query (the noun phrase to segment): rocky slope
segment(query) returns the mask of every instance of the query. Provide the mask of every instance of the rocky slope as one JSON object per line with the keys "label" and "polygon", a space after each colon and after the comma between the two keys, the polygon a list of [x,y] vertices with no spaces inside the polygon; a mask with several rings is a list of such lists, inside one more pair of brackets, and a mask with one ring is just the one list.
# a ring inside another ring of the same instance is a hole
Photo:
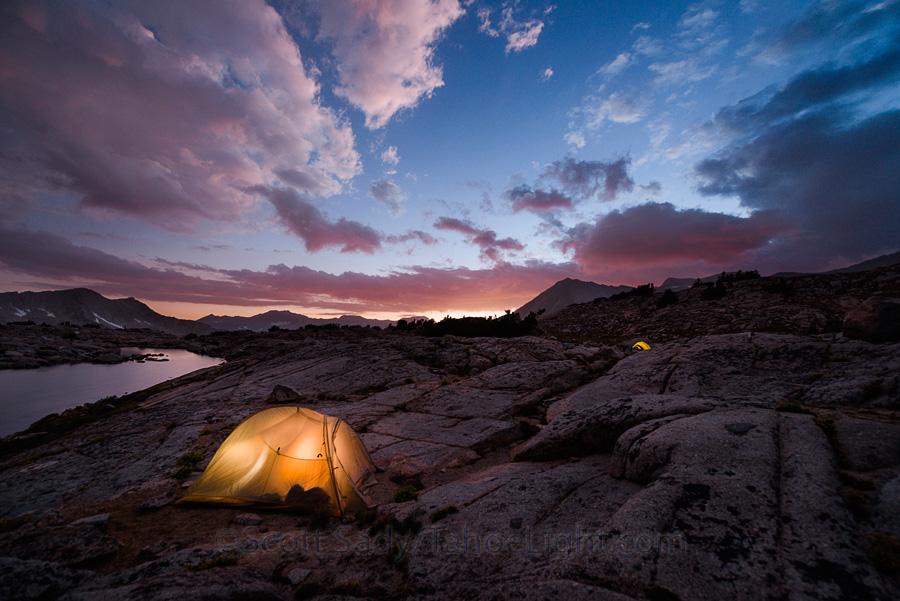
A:
{"label": "rocky slope", "polygon": [[900,264],[860,273],[813,274],[788,278],[768,277],[734,282],[726,285],[723,298],[708,300],[703,297],[707,286],[674,292],[679,302],[660,308],[660,295],[614,299],[602,298],[592,302],[566,308],[553,315],[538,318],[542,331],[563,341],[588,341],[612,343],[633,338],[663,341],[709,334],[732,333],[751,330],[777,333],[816,334],[841,331],[845,315],[872,295],[900,297]]}
{"label": "rocky slope", "polygon": [[[900,341],[868,342],[842,335],[843,316],[876,292],[890,293],[897,273],[889,270],[799,285],[790,299],[741,282],[716,302],[679,297],[679,304],[655,311],[638,298],[581,307],[580,323],[571,308],[543,324],[584,338],[433,338],[367,330],[235,333],[212,337],[230,361],[146,391],[44,420],[26,434],[0,443],[0,597],[23,599],[458,599],[897,599],[900,589]],[[236,423],[273,403],[296,403],[345,419],[356,429],[382,472],[373,495],[377,510],[345,519],[243,508],[173,506],[184,485],[172,475],[189,450],[204,454],[189,480],[195,478]],[[626,354],[618,343],[636,334],[651,338],[652,350]],[[890,301],[872,302],[867,319],[883,319]]]}

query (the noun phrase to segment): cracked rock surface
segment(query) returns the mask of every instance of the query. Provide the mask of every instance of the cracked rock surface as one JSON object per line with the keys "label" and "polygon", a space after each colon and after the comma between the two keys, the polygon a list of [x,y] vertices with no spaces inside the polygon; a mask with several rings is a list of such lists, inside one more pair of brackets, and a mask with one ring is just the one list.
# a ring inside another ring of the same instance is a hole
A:
{"label": "cracked rock surface", "polygon": [[[678,337],[633,354],[593,341],[576,344],[538,337],[507,339],[425,338],[409,334],[358,330],[221,335],[215,339],[231,358],[227,363],[118,400],[111,410],[84,409],[41,424],[54,428],[4,440],[0,457],[0,597],[22,599],[291,599],[295,598],[496,599],[900,599],[900,483],[900,343],[849,339],[839,333],[773,332],[751,327],[745,331]],[[287,402],[342,418],[357,430],[382,472],[372,495],[378,510],[340,519],[257,508],[171,505],[186,483],[173,477],[178,458],[192,450],[204,454],[188,481],[196,478],[234,427],[256,411]]]}

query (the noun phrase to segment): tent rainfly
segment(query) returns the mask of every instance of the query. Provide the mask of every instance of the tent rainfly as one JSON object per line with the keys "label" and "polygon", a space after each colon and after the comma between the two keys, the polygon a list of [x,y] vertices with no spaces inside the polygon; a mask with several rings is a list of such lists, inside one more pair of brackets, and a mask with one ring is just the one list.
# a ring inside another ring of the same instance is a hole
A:
{"label": "tent rainfly", "polygon": [[372,506],[365,489],[375,484],[375,466],[357,434],[343,420],[300,407],[277,407],[261,411],[243,421],[224,441],[200,478],[189,487],[178,503],[193,502],[238,505],[253,504],[310,509],[327,508],[334,516]]}
{"label": "tent rainfly", "polygon": [[638,342],[632,346],[632,350],[648,350],[651,348],[650,345],[643,341]]}

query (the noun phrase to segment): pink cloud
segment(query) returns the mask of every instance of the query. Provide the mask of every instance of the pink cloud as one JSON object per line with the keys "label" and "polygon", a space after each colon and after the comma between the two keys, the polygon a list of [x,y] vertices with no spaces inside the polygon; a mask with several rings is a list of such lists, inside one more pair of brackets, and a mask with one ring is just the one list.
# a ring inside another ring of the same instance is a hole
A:
{"label": "pink cloud", "polygon": [[518,6],[502,8],[499,24],[495,29],[491,22],[491,9],[486,7],[478,9],[477,14],[479,21],[479,31],[493,37],[505,36],[507,42],[505,50],[507,54],[511,52],[519,52],[536,45],[541,32],[544,26],[543,22],[537,19],[520,20],[514,13]]}
{"label": "pink cloud", "polygon": [[286,188],[268,188],[260,186],[251,190],[267,197],[275,208],[277,216],[288,230],[302,239],[308,251],[315,252],[330,246],[340,247],[342,253],[357,252],[372,254],[381,247],[382,234],[370,227],[357,222],[341,218],[334,222],[328,221],[319,209],[292,189]]}
{"label": "pink cloud", "polygon": [[7,5],[2,11],[0,62],[0,124],[7,133],[0,143],[0,174],[25,197],[32,198],[52,190],[65,191],[87,210],[142,216],[169,230],[186,231],[200,219],[239,220],[254,202],[243,190],[248,186],[269,183],[280,175],[306,193],[328,196],[340,190],[343,182],[360,171],[351,128],[318,101],[318,83],[306,72],[297,49],[276,12],[261,0],[222,4],[213,2],[119,2],[99,10],[78,2],[34,1],[24,16]]}
{"label": "pink cloud", "polygon": [[574,259],[588,271],[601,272],[644,269],[648,266],[694,264],[722,266],[747,260],[754,253],[765,249],[770,239],[789,230],[789,224],[772,212],[762,211],[743,218],[696,209],[678,210],[670,203],[647,203],[602,216],[593,224],[581,224],[571,230],[568,237],[559,243],[561,249],[574,252]]}
{"label": "pink cloud", "polygon": [[362,110],[366,117],[366,126],[372,129],[383,127],[401,109],[413,107],[443,84],[441,66],[433,64],[434,47],[444,30],[465,13],[457,0],[331,0],[320,4],[321,19],[320,36],[334,40],[334,53],[341,84],[334,92]]}

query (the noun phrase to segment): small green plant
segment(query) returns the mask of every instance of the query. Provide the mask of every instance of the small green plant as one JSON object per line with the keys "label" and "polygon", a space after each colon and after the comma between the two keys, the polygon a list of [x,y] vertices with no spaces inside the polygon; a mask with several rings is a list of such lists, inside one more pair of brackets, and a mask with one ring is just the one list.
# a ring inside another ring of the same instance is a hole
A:
{"label": "small green plant", "polygon": [[900,539],[896,536],[883,532],[875,532],[869,536],[866,545],[866,551],[876,568],[885,573],[891,574],[900,571]]}
{"label": "small green plant", "polygon": [[211,429],[207,427],[208,428],[206,428],[200,432],[200,436],[203,436],[211,434]]}
{"label": "small green plant", "polygon": [[348,399],[347,395],[343,394],[338,394],[335,399],[335,400],[340,401],[345,401]]}
{"label": "small green plant", "polygon": [[784,398],[777,402],[775,407],[776,411],[803,414],[809,413],[809,411],[802,406],[798,401]]}
{"label": "small green plant", "polygon": [[831,440],[835,433],[835,419],[830,415],[825,414],[814,417],[814,423],[821,428],[828,438]]}
{"label": "small green plant", "polygon": [[885,388],[883,380],[879,379],[875,379],[866,383],[863,388],[862,395],[862,401],[868,401],[878,397],[885,393]]}
{"label": "small green plant", "polygon": [[412,384],[415,382],[414,378],[410,377],[406,377],[403,382],[405,384]]}
{"label": "small green plant", "polygon": [[418,498],[418,492],[414,486],[410,484],[405,484],[397,489],[394,494],[393,499],[393,503],[400,503],[415,500]]}
{"label": "small green plant", "polygon": [[438,509],[433,512],[431,516],[431,522],[434,523],[452,514],[458,513],[458,508],[454,505],[449,505]]}
{"label": "small green plant", "polygon": [[450,384],[449,380],[446,379],[442,379],[440,382],[440,386],[445,386]]}
{"label": "small green plant", "polygon": [[183,480],[190,476],[196,467],[204,458],[204,455],[201,451],[193,450],[185,453],[176,460],[176,469],[172,476],[178,480]]}
{"label": "small green plant", "polygon": [[30,455],[18,462],[18,465],[22,467],[26,466],[38,460],[40,457],[36,455]]}
{"label": "small green plant", "polygon": [[4,518],[0,518],[0,533],[8,533],[18,528],[29,521],[31,520],[31,516]]}

